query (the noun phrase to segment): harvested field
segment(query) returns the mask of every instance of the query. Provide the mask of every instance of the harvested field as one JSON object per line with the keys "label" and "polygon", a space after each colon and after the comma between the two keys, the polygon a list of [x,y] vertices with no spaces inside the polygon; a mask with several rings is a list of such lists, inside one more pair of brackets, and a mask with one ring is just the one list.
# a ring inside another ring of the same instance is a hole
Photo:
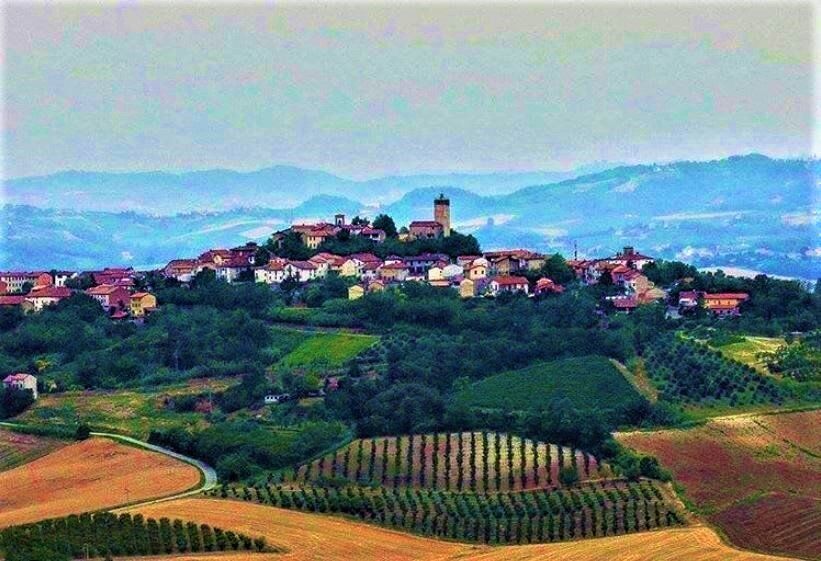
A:
{"label": "harvested field", "polygon": [[51,452],[66,443],[57,439],[14,432],[0,429],[0,471],[4,471],[34,460]]}
{"label": "harvested field", "polygon": [[[271,561],[275,559],[306,561],[323,559],[348,560],[376,559],[393,561],[408,560],[424,560],[515,561],[535,559],[549,559],[553,561],[609,561],[619,559],[634,561],[766,561],[780,558],[735,550],[723,544],[713,530],[702,526],[556,544],[499,547],[475,546],[453,542],[436,541],[337,518],[302,513],[247,503],[202,499],[182,499],[134,509],[148,517],[180,517],[254,535],[264,535],[271,544],[287,548],[289,552],[282,555],[221,554],[201,558],[216,561],[244,561],[256,559]],[[196,557],[162,557],[163,561],[187,561]]]}
{"label": "harvested field", "polygon": [[[821,458],[810,450],[818,450],[821,410],[778,415],[746,416],[715,419],[693,429],[621,434],[618,439],[641,452],[655,455],[685,488],[687,495],[705,515],[739,545],[755,542],[755,547],[763,551],[802,555],[814,545],[805,543],[804,529],[818,524],[818,505],[821,500]],[[754,539],[749,536],[752,527],[757,528]],[[795,540],[785,537],[795,531]]]}
{"label": "harvested field", "polygon": [[0,527],[36,521],[43,519],[111,507],[133,501],[165,496],[194,487],[200,481],[200,473],[196,468],[159,454],[117,443],[107,439],[93,438],[88,440],[68,445],[30,463],[0,474]]}
{"label": "harvested field", "polygon": [[722,527],[733,542],[755,550],[802,556],[815,559],[821,558],[821,500],[789,495],[774,494],[763,496],[752,501],[742,503],[723,511],[713,518]]}
{"label": "harvested field", "polygon": [[[271,545],[287,548],[291,553],[276,556],[277,559],[322,560],[353,560],[378,559],[382,560],[441,559],[464,550],[467,546],[418,537],[403,533],[332,517],[308,514],[259,505],[229,501],[201,499],[183,499],[176,501],[171,501],[134,509],[145,516],[179,518],[218,526],[253,535],[264,535]],[[247,559],[246,555],[234,555],[233,560]]]}

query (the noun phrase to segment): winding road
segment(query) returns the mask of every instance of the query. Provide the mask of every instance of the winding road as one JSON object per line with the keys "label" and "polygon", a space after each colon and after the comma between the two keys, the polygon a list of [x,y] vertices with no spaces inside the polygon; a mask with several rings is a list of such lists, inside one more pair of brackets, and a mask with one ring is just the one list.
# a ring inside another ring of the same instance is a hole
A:
{"label": "winding road", "polygon": [[[148,443],[128,436],[112,433],[91,431],[90,436],[106,438],[162,454],[195,467],[200,471],[201,477],[200,483],[194,488],[188,490],[163,497],[143,500],[112,508],[129,508],[164,502],[194,495],[212,489],[218,485],[218,479],[216,471],[209,465],[199,460],[184,455],[164,447]],[[9,422],[0,422],[0,427],[17,428],[25,428],[31,425]]]}

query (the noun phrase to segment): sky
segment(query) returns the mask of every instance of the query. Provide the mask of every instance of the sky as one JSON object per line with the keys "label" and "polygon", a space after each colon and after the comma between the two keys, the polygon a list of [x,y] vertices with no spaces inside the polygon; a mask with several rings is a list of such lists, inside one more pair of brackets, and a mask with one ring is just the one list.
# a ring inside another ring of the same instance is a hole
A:
{"label": "sky", "polygon": [[2,7],[2,171],[4,178],[47,174],[67,169],[100,171],[228,169],[251,170],[282,163],[320,169],[356,179],[418,172],[567,169],[593,161],[644,162],[711,159],[756,151],[781,158],[819,153],[813,80],[818,76],[813,31],[819,20],[810,3],[610,3],[382,4],[138,3],[130,1],[105,4],[5,2]]}

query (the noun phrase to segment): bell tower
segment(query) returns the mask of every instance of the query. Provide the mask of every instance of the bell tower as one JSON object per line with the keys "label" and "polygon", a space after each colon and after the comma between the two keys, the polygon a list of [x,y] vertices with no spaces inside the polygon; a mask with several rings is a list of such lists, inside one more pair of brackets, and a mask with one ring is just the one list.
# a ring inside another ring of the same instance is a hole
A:
{"label": "bell tower", "polygon": [[450,218],[450,203],[449,199],[445,197],[443,193],[441,193],[434,201],[434,220],[442,226],[444,237],[448,237],[451,233]]}

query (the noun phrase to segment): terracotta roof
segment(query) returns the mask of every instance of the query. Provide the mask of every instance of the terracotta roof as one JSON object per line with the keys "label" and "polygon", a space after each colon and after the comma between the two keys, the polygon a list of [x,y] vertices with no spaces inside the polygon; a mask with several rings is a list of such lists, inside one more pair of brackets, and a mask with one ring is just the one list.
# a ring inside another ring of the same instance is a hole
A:
{"label": "terracotta roof", "polygon": [[68,287],[58,287],[49,285],[32,290],[25,298],[54,298],[58,299],[67,298],[73,293]]}
{"label": "terracotta roof", "polygon": [[613,302],[614,307],[621,309],[627,309],[634,308],[638,306],[638,302],[636,298],[632,296],[623,297],[615,298]]}
{"label": "terracotta roof", "polygon": [[146,292],[137,292],[131,295],[132,300],[133,299],[137,299],[145,297],[150,295],[150,293]]}
{"label": "terracotta roof", "polygon": [[371,253],[353,253],[347,257],[357,259],[363,262],[377,262],[381,263],[381,259],[375,255]]}
{"label": "terracotta roof", "polygon": [[403,262],[392,262],[381,265],[380,269],[399,270],[406,270],[409,268],[408,265]]}
{"label": "terracotta roof", "polygon": [[93,287],[86,290],[86,293],[90,295],[108,295],[113,293],[119,290],[125,290],[125,288],[120,286],[110,285],[101,285]]}
{"label": "terracotta roof", "polygon": [[289,261],[288,264],[298,269],[309,270],[314,270],[318,267],[309,261]]}
{"label": "terracotta roof", "polygon": [[743,301],[748,299],[749,295],[746,293],[717,293],[713,294],[705,294],[704,296],[705,300],[730,299],[742,300]]}
{"label": "terracotta roof", "polygon": [[19,305],[23,303],[25,299],[25,295],[0,295],[0,306],[15,306]]}
{"label": "terracotta roof", "polygon": [[417,227],[422,228],[442,228],[442,226],[439,222],[433,221],[428,221],[420,220],[418,221],[412,221],[409,226],[411,228]]}
{"label": "terracotta roof", "polygon": [[7,376],[2,380],[5,382],[24,381],[30,378],[36,378],[32,375],[27,373],[15,373]]}
{"label": "terracotta roof", "polygon": [[495,282],[501,286],[506,286],[527,285],[528,281],[525,277],[503,275],[492,278],[491,282]]}

